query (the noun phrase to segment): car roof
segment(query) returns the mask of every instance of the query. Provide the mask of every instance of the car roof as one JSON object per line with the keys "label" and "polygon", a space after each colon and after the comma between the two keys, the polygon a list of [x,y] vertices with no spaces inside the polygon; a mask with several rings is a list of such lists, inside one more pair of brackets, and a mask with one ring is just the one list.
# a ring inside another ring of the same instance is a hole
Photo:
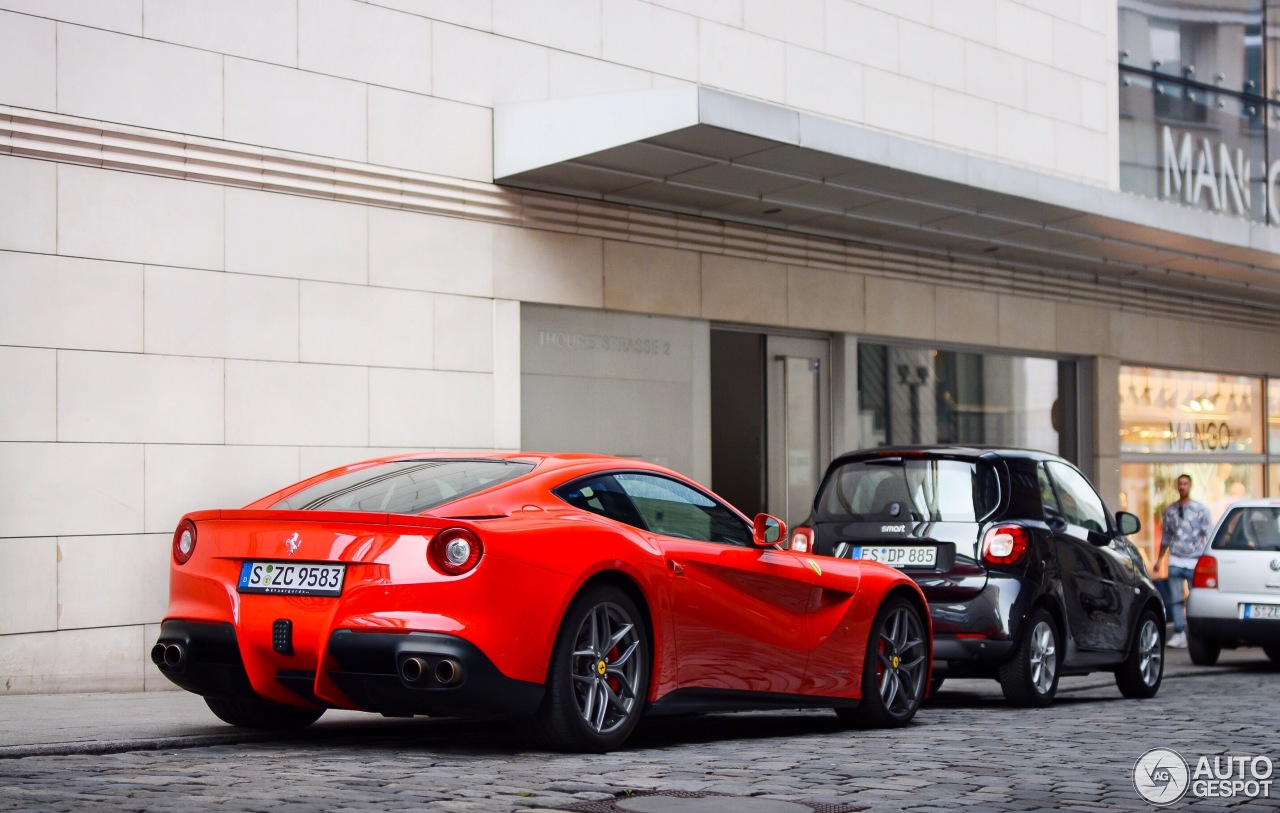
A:
{"label": "car roof", "polygon": [[891,456],[900,454],[908,456],[925,456],[934,455],[977,459],[987,457],[1018,458],[1067,462],[1058,455],[1040,450],[1012,447],[945,444],[921,444],[872,447],[843,453],[833,460],[833,464],[847,460],[878,456]]}
{"label": "car roof", "polygon": [[1250,498],[1236,501],[1229,504],[1225,510],[1229,510],[1237,508],[1269,507],[1274,508],[1280,508],[1280,499],[1274,498]]}
{"label": "car roof", "polygon": [[562,453],[515,451],[470,450],[430,451],[397,454],[355,462],[344,468],[365,467],[373,464],[414,460],[486,460],[530,463],[543,470],[598,466],[622,469],[640,469],[666,473],[676,473],[668,468],[640,459],[591,453]]}

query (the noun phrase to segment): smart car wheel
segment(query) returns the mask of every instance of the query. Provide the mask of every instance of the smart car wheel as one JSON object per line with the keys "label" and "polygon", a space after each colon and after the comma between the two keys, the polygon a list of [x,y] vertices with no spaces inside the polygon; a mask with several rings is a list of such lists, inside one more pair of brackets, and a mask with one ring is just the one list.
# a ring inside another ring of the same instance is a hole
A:
{"label": "smart car wheel", "polygon": [[1154,612],[1146,611],[1140,617],[1132,649],[1124,664],[1116,672],[1116,682],[1122,694],[1129,698],[1149,698],[1155,696],[1162,682],[1164,657],[1163,626]]}
{"label": "smart car wheel", "polygon": [[220,719],[227,723],[238,727],[255,729],[281,731],[302,729],[312,724],[322,716],[325,710],[292,706],[270,702],[244,699],[206,696],[204,700],[211,711]]}
{"label": "smart car wheel", "polygon": [[891,727],[904,725],[913,718],[925,696],[930,671],[929,644],[921,611],[912,603],[903,597],[893,597],[883,603],[873,622],[863,667],[861,701],[855,709],[837,709],[837,714],[846,722],[865,727]]}
{"label": "smart car wheel", "polygon": [[1058,684],[1058,633],[1052,617],[1043,609],[1037,608],[1028,617],[1023,627],[1024,632],[1012,657],[999,666],[999,679],[1005,698],[1013,705],[1027,707],[1043,707],[1052,703]]}
{"label": "smart car wheel", "polygon": [[1199,636],[1188,631],[1186,635],[1188,652],[1191,660],[1195,665],[1211,666],[1217,664],[1221,651],[1221,645],[1217,641]]}
{"label": "smart car wheel", "polygon": [[549,669],[544,700],[532,723],[534,739],[559,750],[601,753],[619,747],[631,733],[643,712],[649,679],[648,638],[644,618],[632,600],[622,591],[610,586],[598,586],[579,596],[570,606],[558,634]]}

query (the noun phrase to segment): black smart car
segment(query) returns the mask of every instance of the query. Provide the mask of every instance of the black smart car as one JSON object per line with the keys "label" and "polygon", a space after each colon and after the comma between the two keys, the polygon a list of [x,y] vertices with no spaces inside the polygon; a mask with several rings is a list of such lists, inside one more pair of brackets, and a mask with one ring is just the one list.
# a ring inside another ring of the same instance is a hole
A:
{"label": "black smart car", "polygon": [[1086,478],[1073,465],[1054,455],[1030,450],[938,447],[886,447],[843,454],[829,465],[817,493],[810,518],[792,533],[791,549],[838,557],[877,561],[904,570],[923,590],[930,604],[934,636],[934,691],[947,676],[998,678],[1006,698],[1015,705],[1043,706],[1052,702],[1060,676],[1112,670],[1123,695],[1142,699],[1157,694],[1163,675],[1164,609],[1137,550],[1124,537],[1140,529],[1137,516],[1123,511],[1112,516]]}

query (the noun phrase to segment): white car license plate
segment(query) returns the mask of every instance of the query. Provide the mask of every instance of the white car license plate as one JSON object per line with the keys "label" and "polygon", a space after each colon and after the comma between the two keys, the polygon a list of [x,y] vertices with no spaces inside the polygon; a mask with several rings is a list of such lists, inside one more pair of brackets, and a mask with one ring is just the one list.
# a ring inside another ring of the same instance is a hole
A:
{"label": "white car license plate", "polygon": [[345,564],[335,564],[292,562],[245,561],[242,566],[237,590],[242,593],[259,593],[281,595],[320,596],[340,596],[345,576]]}
{"label": "white car license plate", "polygon": [[935,567],[937,550],[936,546],[916,546],[890,545],[888,546],[855,546],[851,558],[878,562],[896,567]]}
{"label": "white car license plate", "polygon": [[1280,605],[1242,604],[1240,607],[1240,618],[1245,619],[1265,619],[1280,620]]}

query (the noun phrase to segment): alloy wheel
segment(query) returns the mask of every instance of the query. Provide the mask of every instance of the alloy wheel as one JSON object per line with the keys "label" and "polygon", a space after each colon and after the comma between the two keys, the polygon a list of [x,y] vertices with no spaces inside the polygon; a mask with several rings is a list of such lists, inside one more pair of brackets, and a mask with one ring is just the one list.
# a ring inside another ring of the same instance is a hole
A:
{"label": "alloy wheel", "polygon": [[1049,692],[1053,684],[1057,665],[1055,636],[1052,628],[1047,621],[1041,620],[1032,630],[1030,644],[1029,660],[1031,679],[1038,693],[1045,694]]}
{"label": "alloy wheel", "polygon": [[642,673],[643,650],[640,630],[624,608],[612,602],[604,602],[597,605],[586,615],[574,639],[574,647],[570,661],[574,695],[579,714],[590,730],[598,734],[609,734],[623,726],[631,719],[634,709],[642,701],[638,689]]}
{"label": "alloy wheel", "polygon": [[909,606],[903,605],[893,609],[882,625],[878,649],[879,694],[884,707],[891,715],[897,716],[913,712],[923,695],[928,659],[928,649],[922,625],[918,616]]}
{"label": "alloy wheel", "polygon": [[1161,645],[1160,634],[1155,622],[1148,618],[1143,625],[1139,634],[1139,640],[1138,665],[1141,678],[1145,685],[1152,686],[1159,680],[1162,674],[1162,667],[1163,653]]}

